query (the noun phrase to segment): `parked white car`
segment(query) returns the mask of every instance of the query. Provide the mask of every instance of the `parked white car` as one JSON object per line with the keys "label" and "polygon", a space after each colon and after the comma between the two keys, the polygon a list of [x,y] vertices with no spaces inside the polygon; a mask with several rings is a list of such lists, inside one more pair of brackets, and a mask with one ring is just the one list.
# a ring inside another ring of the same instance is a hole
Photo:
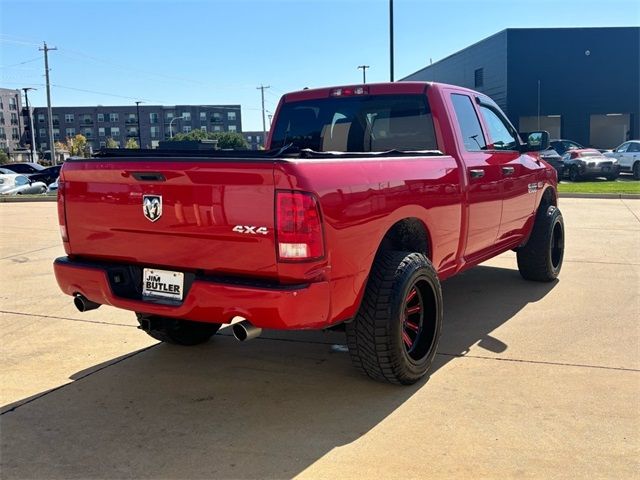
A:
{"label": "parked white car", "polygon": [[9,195],[32,194],[41,194],[47,191],[47,185],[43,182],[31,181],[27,176],[18,174],[0,174],[0,195]]}
{"label": "parked white car", "polygon": [[640,180],[640,140],[632,140],[625,142],[610,152],[604,154],[617,159],[621,172],[632,172],[635,180]]}

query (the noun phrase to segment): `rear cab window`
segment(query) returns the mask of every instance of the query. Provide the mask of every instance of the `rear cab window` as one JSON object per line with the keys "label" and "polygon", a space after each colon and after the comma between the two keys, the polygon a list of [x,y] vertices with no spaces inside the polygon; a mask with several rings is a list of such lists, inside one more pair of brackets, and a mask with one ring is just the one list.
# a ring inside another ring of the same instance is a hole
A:
{"label": "rear cab window", "polygon": [[271,148],[281,148],[289,144],[300,149],[309,149],[319,152],[383,152],[392,150],[409,151],[438,150],[431,112],[425,95],[404,95],[359,95],[306,100],[284,103],[281,108],[271,143]]}

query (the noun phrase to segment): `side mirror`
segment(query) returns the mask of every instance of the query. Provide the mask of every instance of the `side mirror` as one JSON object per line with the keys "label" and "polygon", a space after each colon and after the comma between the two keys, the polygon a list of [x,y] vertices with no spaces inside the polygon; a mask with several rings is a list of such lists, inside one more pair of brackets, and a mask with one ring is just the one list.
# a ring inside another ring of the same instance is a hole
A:
{"label": "side mirror", "polygon": [[526,151],[543,151],[549,148],[550,140],[548,131],[535,131],[529,133],[527,137],[525,148]]}

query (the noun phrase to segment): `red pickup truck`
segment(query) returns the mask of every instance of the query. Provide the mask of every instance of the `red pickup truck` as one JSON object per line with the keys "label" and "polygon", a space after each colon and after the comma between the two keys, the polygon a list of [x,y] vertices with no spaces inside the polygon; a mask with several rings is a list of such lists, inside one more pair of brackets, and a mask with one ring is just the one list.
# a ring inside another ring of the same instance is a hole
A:
{"label": "red pickup truck", "polygon": [[105,304],[136,312],[141,328],[158,340],[185,345],[204,343],[224,324],[232,323],[235,336],[242,340],[257,336],[262,329],[345,329],[353,364],[371,378],[411,385],[427,373],[435,354],[442,327],[441,281],[510,249],[516,250],[518,267],[525,280],[554,281],[563,263],[564,223],[557,207],[556,172],[536,153],[549,147],[547,132],[531,132],[524,143],[497,105],[488,96],[462,88],[437,83],[405,82],[303,90],[282,96],[265,152],[236,151],[188,152],[154,150],[104,151],[90,159],[70,159],[64,164],[59,184],[58,208],[60,228],[67,256],[55,260],[54,269],[60,287],[82,312]]}

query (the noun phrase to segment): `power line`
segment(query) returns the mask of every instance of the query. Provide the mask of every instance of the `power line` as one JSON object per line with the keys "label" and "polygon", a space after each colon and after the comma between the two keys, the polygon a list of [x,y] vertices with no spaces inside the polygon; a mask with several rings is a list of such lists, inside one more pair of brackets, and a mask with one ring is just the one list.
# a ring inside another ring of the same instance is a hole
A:
{"label": "power line", "polygon": [[17,63],[9,65],[4,65],[0,66],[0,68],[6,69],[11,68],[29,63],[42,60],[40,56],[37,57],[32,59]]}
{"label": "power line", "polygon": [[96,91],[74,87],[72,87],[56,84],[52,84],[53,87],[63,89],[95,94],[125,99],[130,100],[141,100],[147,102],[156,102],[161,104],[165,102],[156,100],[144,99],[139,98],[141,97],[133,97],[104,92]]}

